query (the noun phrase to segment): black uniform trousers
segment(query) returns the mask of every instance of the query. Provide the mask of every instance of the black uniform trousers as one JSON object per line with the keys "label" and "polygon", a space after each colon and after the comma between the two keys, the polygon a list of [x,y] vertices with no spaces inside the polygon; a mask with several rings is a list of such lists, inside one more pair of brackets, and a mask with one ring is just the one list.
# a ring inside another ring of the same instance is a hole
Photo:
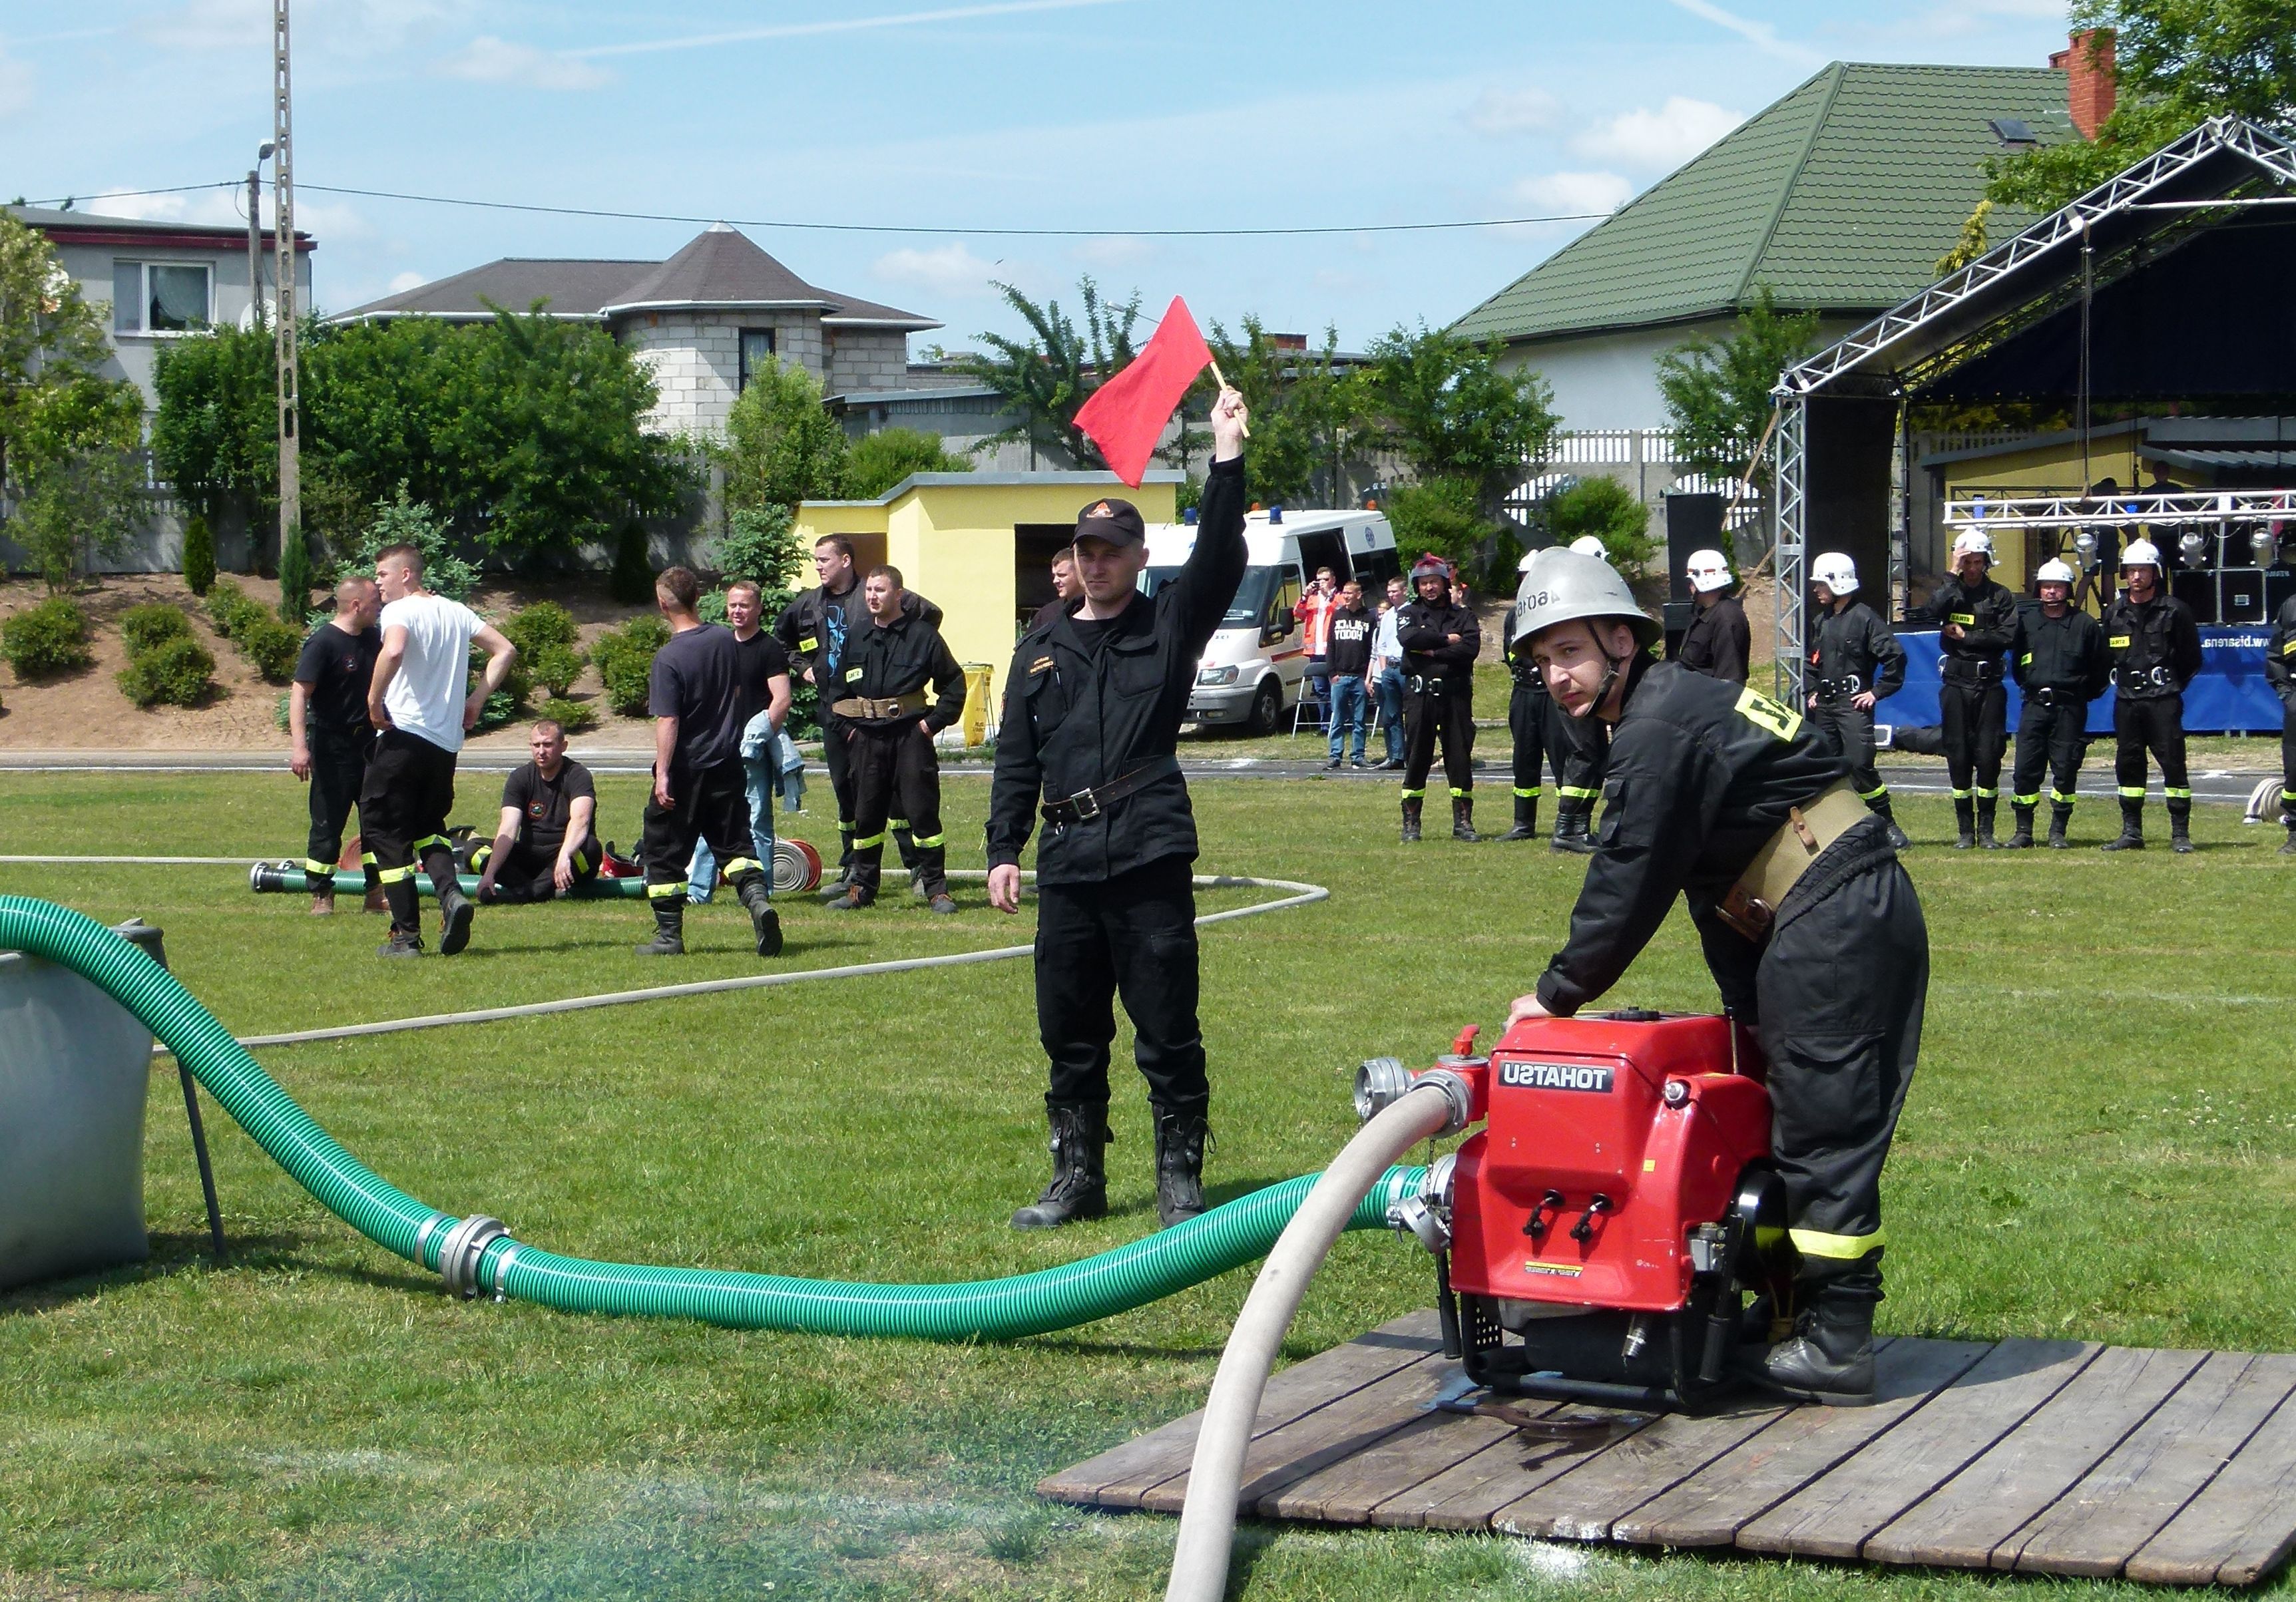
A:
{"label": "black uniform trousers", "polygon": [[2115,697],[2116,784],[2123,805],[2142,806],[2145,793],[2147,750],[2160,765],[2169,816],[2173,819],[2189,815],[2192,797],[2187,769],[2185,738],[2182,720],[2183,699],[2180,692],[2134,698],[2124,691]]}
{"label": "black uniform trousers", "polygon": [[2037,808],[2040,800],[2040,784],[2046,770],[2051,781],[2049,799],[2055,807],[2069,809],[2075,804],[2078,778],[2086,756],[2087,703],[2073,692],[2038,690],[2026,692],[2017,731],[2012,800],[2016,808]]}
{"label": "black uniform trousers", "polygon": [[669,785],[674,806],[664,810],[650,789],[643,816],[643,852],[649,899],[656,904],[674,896],[681,906],[688,890],[687,870],[697,841],[706,841],[718,862],[721,878],[742,894],[751,880],[766,883],[762,865],[757,860],[742,762],[737,756],[701,771],[672,767]]}
{"label": "black uniform trousers", "polygon": [[1872,709],[1857,707],[1849,693],[1819,697],[1809,711],[1810,723],[1830,740],[1849,769],[1849,777],[1858,794],[1870,809],[1887,817],[1891,813],[1887,787],[1880,778],[1875,763],[1875,720]]}
{"label": "black uniform trousers", "polygon": [[1871,1271],[1883,1243],[1879,1181],[1916,1064],[1926,996],[1930,952],[1925,923],[1915,889],[1890,847],[1879,819],[1860,821],[1806,872],[1782,905],[1757,969],[1758,1034],[1768,1063],[1767,1082],[1773,1103],[1773,1156],[1788,1190],[1790,1236],[1802,1257],[1804,1278],[1824,1279]]}
{"label": "black uniform trousers", "polygon": [[846,762],[854,789],[852,886],[873,898],[880,887],[882,852],[892,819],[902,817],[912,832],[914,853],[910,860],[914,883],[927,895],[945,893],[946,836],[941,820],[938,761],[932,742],[914,717],[890,725],[842,723],[847,738]]}
{"label": "black uniform trousers", "polygon": [[[855,726],[827,709],[825,695],[819,716],[823,732],[823,754],[838,811],[840,844],[840,868],[849,869],[854,857],[857,805],[851,744],[842,736]],[[888,821],[905,865],[914,870],[918,866],[911,830],[914,820],[897,814]]]}
{"label": "black uniform trousers", "polygon": [[2284,697],[2284,725],[2282,738],[2284,772],[2281,796],[2283,821],[2290,829],[2296,830],[2296,691]]}
{"label": "black uniform trousers", "polygon": [[[558,894],[555,882],[556,850],[540,851],[522,838],[512,843],[496,876],[492,900],[506,903],[529,903],[551,901]],[[575,872],[578,884],[594,879],[603,862],[603,849],[594,832],[575,853]],[[482,871],[492,859],[492,845],[481,845],[472,854],[472,868]]]}
{"label": "black uniform trousers", "polygon": [[[376,739],[374,732],[363,723],[355,732],[308,729],[307,743],[310,756],[309,795],[310,828],[307,846],[306,870],[313,874],[332,874],[340,862],[344,830],[352,808],[359,801]],[[366,883],[371,890],[378,882],[375,856],[371,843],[362,840],[362,860]]]}
{"label": "black uniform trousers", "polygon": [[1456,688],[1447,683],[1442,691],[1406,689],[1405,702],[1406,740],[1403,794],[1406,798],[1423,796],[1439,739],[1451,795],[1456,798],[1467,796],[1472,789],[1472,748],[1474,735],[1471,694],[1463,678]]}
{"label": "black uniform trousers", "polygon": [[1110,1047],[1115,1034],[1113,1001],[1119,995],[1135,1031],[1135,1058],[1156,1107],[1184,1116],[1201,1116],[1210,1104],[1205,1055],[1198,1018],[1199,969],[1191,863],[1171,855],[1098,882],[1037,885],[1038,917],[1034,953],[1040,1039],[1051,1064],[1048,1107],[1103,1106],[1109,1101]]}
{"label": "black uniform trousers", "polygon": [[377,879],[390,902],[394,932],[419,933],[419,899],[413,878],[419,866],[441,895],[455,881],[457,866],[446,830],[453,802],[457,755],[397,728],[381,732],[367,765],[358,801],[365,849],[373,854]]}
{"label": "black uniform trousers", "polygon": [[1997,799],[2000,771],[2006,742],[2005,688],[1998,680],[1982,682],[1947,678],[1940,687],[1942,742],[1954,799]]}
{"label": "black uniform trousers", "polygon": [[1549,694],[1529,689],[1518,682],[1511,691],[1508,721],[1512,740],[1513,790],[1517,800],[1536,800],[1541,793],[1541,760],[1554,774],[1558,801],[1563,810],[1589,811],[1600,794],[1598,762],[1570,726],[1570,715]]}

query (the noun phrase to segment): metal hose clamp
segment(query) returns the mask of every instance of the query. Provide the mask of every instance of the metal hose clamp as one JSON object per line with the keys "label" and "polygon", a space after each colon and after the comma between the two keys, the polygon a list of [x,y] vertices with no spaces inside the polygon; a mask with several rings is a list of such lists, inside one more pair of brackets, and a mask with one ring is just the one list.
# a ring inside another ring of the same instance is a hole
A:
{"label": "metal hose clamp", "polygon": [[478,1271],[486,1248],[492,1241],[508,1236],[507,1227],[499,1220],[487,1215],[472,1215],[461,1220],[449,1229],[441,1244],[439,1268],[447,1293],[465,1300],[476,1299],[481,1288],[478,1281]]}

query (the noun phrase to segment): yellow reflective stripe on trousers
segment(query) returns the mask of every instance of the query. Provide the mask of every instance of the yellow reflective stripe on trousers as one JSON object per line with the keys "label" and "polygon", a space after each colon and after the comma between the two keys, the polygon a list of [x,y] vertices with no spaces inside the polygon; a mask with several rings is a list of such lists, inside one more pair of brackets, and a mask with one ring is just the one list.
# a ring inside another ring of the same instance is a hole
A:
{"label": "yellow reflective stripe on trousers", "polygon": [[909,821],[902,818],[889,818],[887,821],[887,830],[897,831],[907,831],[910,827]]}
{"label": "yellow reflective stripe on trousers", "polygon": [[1840,1235],[1793,1227],[1787,1231],[1792,1245],[1804,1255],[1839,1261],[1854,1261],[1864,1257],[1885,1245],[1884,1233],[1879,1230],[1864,1236]]}
{"label": "yellow reflective stripe on trousers", "polygon": [[1403,797],[1407,798],[1423,798],[1426,791],[1423,789],[1405,789],[1402,792]]}
{"label": "yellow reflective stripe on trousers", "polygon": [[313,859],[306,858],[303,866],[307,876],[331,876],[335,870],[333,865]]}
{"label": "yellow reflective stripe on trousers", "polygon": [[748,857],[737,857],[722,863],[721,877],[729,879],[747,870],[755,870],[762,871],[762,865],[758,859]]}
{"label": "yellow reflective stripe on trousers", "polygon": [[433,846],[450,850],[453,845],[445,837],[434,834],[416,840],[411,843],[410,850],[418,856],[428,847]]}
{"label": "yellow reflective stripe on trousers", "polygon": [[1581,800],[1594,800],[1600,798],[1601,791],[1597,789],[1557,785],[1558,797]]}
{"label": "yellow reflective stripe on trousers", "polygon": [[1859,792],[1860,799],[1869,803],[1881,799],[1888,796],[1890,788],[1884,783],[1881,783],[1870,791]]}
{"label": "yellow reflective stripe on trousers", "polygon": [[2194,792],[2188,788],[2167,788],[2164,792],[2166,798],[2172,800],[2191,800]]}
{"label": "yellow reflective stripe on trousers", "polygon": [[2013,806],[2022,808],[2033,808],[2038,806],[2041,797],[2038,791],[2030,795],[2013,794],[2012,797]]}
{"label": "yellow reflective stripe on trousers", "polygon": [[1955,800],[1968,799],[1972,797],[1973,792],[1964,789],[1954,789],[1949,792]]}
{"label": "yellow reflective stripe on trousers", "polygon": [[2140,800],[2144,799],[2146,794],[2145,788],[2140,785],[2136,787],[2121,786],[2117,787],[2119,795],[2121,798]]}
{"label": "yellow reflective stripe on trousers", "polygon": [[882,831],[865,838],[856,837],[852,843],[857,851],[882,846],[887,839],[887,832]]}
{"label": "yellow reflective stripe on trousers", "polygon": [[913,837],[912,844],[920,848],[930,848],[939,847],[945,845],[946,834],[944,830],[931,837]]}
{"label": "yellow reflective stripe on trousers", "polygon": [[1521,799],[1538,799],[1544,792],[1542,787],[1534,786],[1530,788],[1514,787],[1513,792],[1514,797]]}
{"label": "yellow reflective stripe on trousers", "polygon": [[660,899],[676,896],[684,896],[689,889],[689,881],[676,881],[668,883],[647,885],[646,895],[651,899]]}
{"label": "yellow reflective stripe on trousers", "polygon": [[378,883],[381,885],[390,885],[404,881],[412,878],[417,870],[411,865],[406,867],[379,870],[377,876]]}
{"label": "yellow reflective stripe on trousers", "polygon": [[1456,787],[1452,787],[1449,790],[1450,797],[1455,800],[1464,798],[1471,793],[1469,790]]}
{"label": "yellow reflective stripe on trousers", "polygon": [[1997,788],[1977,787],[1974,791],[1974,796],[1980,799],[1998,799],[2001,791]]}
{"label": "yellow reflective stripe on trousers", "polygon": [[2077,797],[2073,793],[2059,791],[2053,787],[2049,792],[2049,797],[2054,805],[2070,807],[2074,805]]}

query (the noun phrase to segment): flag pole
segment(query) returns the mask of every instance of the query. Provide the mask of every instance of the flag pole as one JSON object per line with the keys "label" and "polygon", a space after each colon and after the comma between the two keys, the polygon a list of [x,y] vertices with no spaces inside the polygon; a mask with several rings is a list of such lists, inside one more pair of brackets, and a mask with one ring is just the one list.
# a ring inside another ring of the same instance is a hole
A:
{"label": "flag pole", "polygon": [[[1210,360],[1210,368],[1218,388],[1224,390],[1229,388],[1216,357]],[[1247,421],[1242,426],[1242,436],[1247,439],[1251,437]]]}

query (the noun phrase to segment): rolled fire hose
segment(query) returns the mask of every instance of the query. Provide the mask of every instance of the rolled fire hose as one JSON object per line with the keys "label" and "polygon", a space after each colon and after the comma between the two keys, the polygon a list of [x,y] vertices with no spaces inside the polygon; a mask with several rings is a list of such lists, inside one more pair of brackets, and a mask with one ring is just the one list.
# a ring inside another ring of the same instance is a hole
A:
{"label": "rolled fire hose", "polygon": [[1343,1230],[1360,1227],[1366,1206],[1394,1192],[1395,1161],[1420,1141],[1464,1126],[1468,1105],[1464,1083],[1439,1069],[1370,1120],[1317,1179],[1269,1254],[1240,1313],[1217,1371],[1199,1431],[1166,1602],[1219,1602],[1226,1590],[1243,1467],[1262,1395],[1278,1348],[1316,1270]]}
{"label": "rolled fire hose", "polygon": [[[128,1009],[172,1051],[259,1146],[324,1206],[384,1249],[442,1275],[449,1289],[472,1298],[484,1292],[573,1312],[683,1317],[731,1328],[949,1340],[1018,1338],[1095,1320],[1155,1301],[1264,1255],[1305,1199],[1321,1192],[1313,1174],[1271,1186],[1146,1238],[1077,1263],[1002,1279],[917,1286],[815,1280],[773,1275],[616,1263],[556,1255],[512,1238],[497,1220],[476,1214],[458,1219],[414,1199],[373,1173],[330,1137],[167,969],[133,944],[81,913],[35,898],[0,895],[0,950],[20,950],[72,969]],[[1401,1166],[1351,1179],[1349,1195],[1362,1198],[1336,1228],[1383,1228],[1390,1206],[1418,1192],[1425,1171]]]}

